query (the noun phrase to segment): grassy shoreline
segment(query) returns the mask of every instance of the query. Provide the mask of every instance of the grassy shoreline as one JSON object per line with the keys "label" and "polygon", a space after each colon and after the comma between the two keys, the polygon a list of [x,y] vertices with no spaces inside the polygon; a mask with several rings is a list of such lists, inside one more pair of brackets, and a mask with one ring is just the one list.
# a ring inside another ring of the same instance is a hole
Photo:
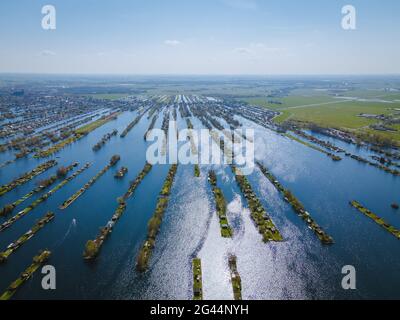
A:
{"label": "grassy shoreline", "polygon": [[193,284],[193,300],[203,300],[203,291],[202,278],[202,274],[201,259],[197,258],[196,258],[192,260]]}
{"label": "grassy shoreline", "polygon": [[242,300],[242,284],[240,275],[237,268],[237,257],[234,255],[230,255],[228,261],[231,277],[231,282],[234,296],[234,300]]}
{"label": "grassy shoreline", "polygon": [[[69,198],[62,203],[60,207],[61,211],[66,209],[71,205],[85,192],[112,167],[120,160],[119,156],[113,156],[111,159],[109,164],[107,165],[91,179],[80,189]],[[114,157],[116,157],[115,160],[114,159],[113,161]]]}
{"label": "grassy shoreline", "polygon": [[156,243],[156,238],[161,226],[164,213],[168,206],[170,194],[175,177],[178,167],[176,164],[171,166],[162,188],[160,194],[154,213],[152,217],[148,223],[148,230],[146,239],[143,245],[138,254],[137,259],[137,263],[136,267],[139,272],[145,272],[148,268],[148,266],[151,255]]}
{"label": "grassy shoreline", "polygon": [[227,204],[223,193],[221,189],[217,187],[217,177],[214,171],[211,170],[209,173],[208,178],[209,183],[211,186],[215,201],[216,207],[216,211],[219,221],[221,236],[224,238],[232,238],[233,234],[233,231],[229,224],[229,222],[226,214],[227,208]]}
{"label": "grassy shoreline", "polygon": [[305,209],[303,205],[293,194],[290,190],[284,188],[272,173],[263,165],[259,162],[256,163],[260,170],[263,174],[275,187],[284,197],[285,201],[289,203],[292,207],[295,212],[303,219],[311,230],[316,234],[320,241],[324,244],[333,244],[333,238],[330,236],[319,226]]}
{"label": "grassy shoreline", "polygon": [[85,246],[83,256],[85,260],[92,260],[97,257],[104,242],[111,233],[116,222],[119,220],[126,210],[126,200],[131,197],[136,189],[151,170],[153,166],[147,162],[143,169],[139,174],[134,181],[132,181],[128,190],[122,197],[117,199],[119,204],[112,217],[105,227],[101,228],[98,236],[93,240],[88,240]]}
{"label": "grassy shoreline", "polygon": [[37,176],[43,173],[58,164],[55,160],[51,160],[37,166],[36,168],[24,174],[18,178],[7,184],[0,187],[0,197],[18,187],[30,181]]}
{"label": "grassy shoreline", "polygon": [[272,241],[277,242],[283,241],[283,238],[279,231],[276,227],[272,220],[268,215],[261,202],[254,192],[247,178],[243,174],[238,173],[238,169],[233,166],[231,166],[233,172],[235,176],[236,181],[243,195],[246,199],[251,213],[251,217],[253,221],[256,225],[260,234],[261,234],[265,243]]}
{"label": "grassy shoreline", "polygon": [[[42,191],[54,184],[61,176],[57,173],[58,174],[53,175],[47,179],[46,179],[37,187],[27,194],[10,204],[5,205],[1,210],[0,208],[0,216],[6,216],[12,212],[16,207],[30,198],[34,195],[41,192]],[[75,163],[65,168],[64,169],[64,175],[65,175],[72,170],[79,164]]]}
{"label": "grassy shoreline", "polygon": [[48,223],[53,220],[55,216],[53,212],[48,212],[45,216],[40,219],[29,231],[24,234],[17,240],[11,244],[2,252],[0,252],[0,263],[2,263],[6,262],[11,254],[12,254],[24,244],[29,240],[38,232]]}
{"label": "grassy shoreline", "polygon": [[117,118],[120,112],[115,112],[106,117],[97,120],[82,127],[75,130],[72,136],[52,146],[47,149],[37,152],[34,156],[34,158],[45,158],[50,156],[58,152],[67,146],[81,139],[87,135],[91,132],[100,127]]}
{"label": "grassy shoreline", "polygon": [[357,201],[352,201],[351,200],[350,205],[356,209],[361,213],[373,220],[374,222],[383,228],[399,240],[400,240],[400,230],[396,229],[396,228],[389,224],[384,220]]}
{"label": "grassy shoreline", "polygon": [[33,260],[32,264],[23,272],[19,278],[12,283],[11,284],[5,292],[0,296],[0,300],[10,300],[14,294],[15,294],[19,287],[20,287],[31,278],[34,273],[48,260],[51,254],[51,252],[47,250],[44,250],[34,257]]}
{"label": "grassy shoreline", "polygon": [[64,180],[55,187],[45,194],[36,200],[27,207],[24,209],[20,211],[14,216],[2,224],[0,226],[0,232],[1,232],[10,227],[18,220],[30,212],[40,204],[47,200],[50,197],[56,192],[76,177],[88,168],[91,167],[89,163],[77,171],[72,175]]}

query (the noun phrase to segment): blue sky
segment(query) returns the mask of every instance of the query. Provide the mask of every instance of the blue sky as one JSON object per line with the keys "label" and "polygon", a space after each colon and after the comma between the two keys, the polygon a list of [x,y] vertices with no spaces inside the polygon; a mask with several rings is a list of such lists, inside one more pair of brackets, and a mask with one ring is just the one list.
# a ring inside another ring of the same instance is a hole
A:
{"label": "blue sky", "polygon": [[[0,72],[131,74],[337,74],[400,74],[400,0],[303,0],[96,0],[0,0]],[[55,5],[57,12],[57,30],[47,32],[41,28],[41,7],[47,4]],[[341,8],[350,3],[357,9],[357,30],[346,31],[341,28]]]}

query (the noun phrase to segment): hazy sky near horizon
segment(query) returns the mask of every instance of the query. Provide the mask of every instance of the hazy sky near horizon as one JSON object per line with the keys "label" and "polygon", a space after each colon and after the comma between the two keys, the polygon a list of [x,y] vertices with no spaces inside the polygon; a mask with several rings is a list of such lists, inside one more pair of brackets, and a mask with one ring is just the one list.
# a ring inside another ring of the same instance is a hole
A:
{"label": "hazy sky near horizon", "polygon": [[[400,74],[400,1],[395,0],[239,0],[14,0],[0,0],[0,72],[43,73],[154,74],[341,74]],[[57,30],[48,31],[41,29],[42,5],[52,4],[56,7]],[[349,31],[341,28],[342,6],[352,4],[357,10],[357,29]]]}

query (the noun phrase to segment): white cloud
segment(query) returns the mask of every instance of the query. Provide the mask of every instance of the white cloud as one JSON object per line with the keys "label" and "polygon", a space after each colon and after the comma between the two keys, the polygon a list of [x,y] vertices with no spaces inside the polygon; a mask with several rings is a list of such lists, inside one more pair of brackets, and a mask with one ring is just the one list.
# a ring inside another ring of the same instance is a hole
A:
{"label": "white cloud", "polygon": [[177,46],[181,44],[181,42],[177,40],[165,40],[164,43],[165,45],[172,46]]}
{"label": "white cloud", "polygon": [[56,54],[56,53],[50,50],[44,50],[40,52],[40,56],[55,56]]}

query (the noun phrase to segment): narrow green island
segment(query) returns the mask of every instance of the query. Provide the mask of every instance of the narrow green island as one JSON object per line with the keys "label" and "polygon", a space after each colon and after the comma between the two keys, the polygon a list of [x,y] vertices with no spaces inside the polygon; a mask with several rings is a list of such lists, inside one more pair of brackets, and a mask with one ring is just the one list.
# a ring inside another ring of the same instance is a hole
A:
{"label": "narrow green island", "polygon": [[263,236],[263,241],[268,242],[272,241],[279,242],[283,241],[283,238],[279,231],[274,224],[272,220],[268,215],[261,202],[257,196],[254,192],[248,180],[244,175],[240,173],[239,169],[234,166],[231,166],[232,171],[235,176],[236,181],[242,193],[246,199],[251,213],[251,217],[258,229],[260,234]]}
{"label": "narrow green island", "polygon": [[121,197],[117,199],[119,204],[112,217],[105,227],[101,228],[99,234],[95,240],[91,240],[87,241],[83,255],[85,260],[91,260],[95,259],[98,255],[103,244],[107,237],[110,235],[115,224],[120,218],[126,210],[126,203],[127,199],[131,197],[135,191],[142,181],[152,169],[152,165],[147,162],[143,169],[139,174],[134,181],[131,182],[128,191]]}
{"label": "narrow green island", "polygon": [[230,255],[228,261],[231,277],[231,282],[233,290],[234,298],[234,300],[242,300],[242,291],[241,278],[238,271],[237,266],[237,257],[234,255]]}
{"label": "narrow green island", "polygon": [[128,172],[128,168],[126,167],[121,167],[114,176],[117,179],[123,179]]}
{"label": "narrow green island", "polygon": [[[354,160],[377,168],[391,174],[395,176],[400,176],[400,171],[396,170],[397,169],[392,169],[388,166],[379,162],[374,162],[360,156],[355,155],[345,151],[344,149],[337,147],[331,143],[318,139],[313,136],[306,133],[300,130],[296,130],[295,133],[301,137],[311,142],[319,145],[327,149],[337,153],[342,153]],[[331,157],[334,161],[340,161],[341,158],[331,153],[327,152],[327,155]],[[298,141],[307,144],[309,143],[301,140]],[[311,143],[310,146],[316,148]],[[317,146],[317,150],[322,151],[318,148]],[[322,150],[323,153],[327,151]]]}
{"label": "narrow green island", "polygon": [[225,238],[230,238],[234,235],[232,229],[229,224],[226,213],[227,209],[227,206],[225,198],[221,189],[217,187],[217,177],[214,171],[211,170],[209,173],[208,180],[212,188],[212,192],[213,192],[216,204],[216,209],[219,220],[220,228],[221,232],[221,236]]}
{"label": "narrow green island", "polygon": [[112,167],[116,165],[119,161],[121,156],[117,155],[113,155],[109,163],[80,189],[68,199],[65,201],[63,203],[60,207],[61,211],[69,207],[73,203],[86,191],[101,177]]}
{"label": "narrow green island", "polygon": [[314,145],[308,142],[302,140],[290,134],[285,134],[285,136],[292,140],[297,142],[303,145],[320,152],[326,155],[332,159],[334,161],[341,161],[342,159],[342,158],[330,152],[326,151],[321,148]]}
{"label": "narrow green island", "polygon": [[91,166],[88,162],[86,165],[69,177],[64,180],[50,191],[43,195],[32,203],[27,207],[19,212],[14,216],[2,224],[0,226],[0,232],[1,232],[10,227],[18,220],[30,212],[40,204],[45,201],[50,197],[56,192]]}
{"label": "narrow green island", "polygon": [[38,186],[30,192],[14,202],[10,204],[5,205],[0,211],[0,216],[6,216],[10,214],[16,207],[30,198],[34,195],[41,192],[55,183],[58,179],[63,178],[72,170],[79,164],[77,162],[67,167],[60,167],[55,175],[50,176],[50,177],[39,182]]}
{"label": "narrow green island", "polygon": [[121,138],[125,138],[130,131],[138,124],[146,112],[147,111],[144,111],[135,118],[126,128],[122,133],[120,136]]}
{"label": "narrow green island", "polygon": [[0,187],[0,197],[21,185],[25,184],[31,180],[35,177],[43,173],[58,164],[55,160],[51,160],[41,164],[31,171],[24,174],[18,178],[7,184]]}
{"label": "narrow green island", "polygon": [[350,204],[352,206],[360,212],[371,219],[376,223],[379,225],[398,239],[400,240],[400,230],[397,229],[389,224],[383,219],[358,202],[356,201],[351,201]]}
{"label": "narrow green island", "polygon": [[67,146],[81,139],[86,136],[91,132],[100,127],[117,118],[120,112],[116,112],[101,118],[95,121],[75,130],[72,136],[53,145],[47,149],[37,152],[34,156],[34,158],[45,158],[50,156],[58,152]]}
{"label": "narrow green island", "polygon": [[160,229],[164,213],[167,208],[169,200],[169,197],[175,177],[178,168],[178,164],[173,164],[170,169],[160,193],[156,208],[152,217],[148,223],[148,229],[147,238],[139,252],[137,259],[137,263],[136,267],[139,272],[144,272],[147,270],[149,261],[156,242],[156,237]]}
{"label": "narrow green island", "polygon": [[0,300],[2,300],[2,301],[11,299],[18,289],[20,287],[27,281],[31,278],[34,273],[46,262],[47,262],[51,254],[51,252],[47,250],[44,250],[34,257],[33,260],[32,264],[23,272],[17,280],[12,283],[4,293],[0,296]]}
{"label": "narrow green island", "polygon": [[145,134],[144,135],[144,140],[147,140],[149,134],[154,128],[156,122],[159,116],[157,113],[152,119],[150,124]]}
{"label": "narrow green island", "polygon": [[233,164],[234,157],[234,153],[232,149],[225,143],[224,138],[220,137],[220,135],[214,130],[213,129],[210,133],[211,137],[220,149],[226,159],[227,163],[232,164]]}
{"label": "narrow green island", "polygon": [[293,194],[290,190],[284,188],[277,179],[264,165],[259,162],[256,163],[260,170],[263,174],[275,187],[284,197],[285,201],[289,203],[292,207],[295,212],[306,222],[308,226],[318,237],[323,244],[334,244],[333,238],[326,233],[314,220],[310,215],[310,213],[306,211],[303,205]]}
{"label": "narrow green island", "polygon": [[113,131],[104,135],[100,141],[93,146],[92,150],[96,152],[100,150],[107,142],[111,140],[111,138],[117,135],[118,134],[118,130],[114,129]]}
{"label": "narrow green island", "polygon": [[187,129],[189,130],[187,137],[189,139],[191,146],[191,151],[192,155],[198,155],[198,150],[196,144],[194,140],[193,131],[193,126],[190,120],[190,119],[187,118],[186,121],[187,125]]}
{"label": "narrow green island", "polygon": [[29,240],[48,223],[53,220],[55,216],[53,212],[48,212],[45,216],[40,219],[33,227],[24,234],[17,240],[9,245],[8,246],[3,252],[0,252],[0,263],[2,263],[6,262],[10,255],[13,253]]}
{"label": "narrow green island", "polygon": [[201,173],[200,168],[198,164],[195,164],[194,167],[194,176],[198,178],[200,177]]}
{"label": "narrow green island", "polygon": [[193,281],[193,300],[203,300],[202,276],[201,260],[202,259],[196,258],[192,260]]}
{"label": "narrow green island", "polygon": [[11,160],[8,160],[4,162],[1,164],[0,165],[0,169],[1,169],[17,161],[19,159],[15,158]]}

